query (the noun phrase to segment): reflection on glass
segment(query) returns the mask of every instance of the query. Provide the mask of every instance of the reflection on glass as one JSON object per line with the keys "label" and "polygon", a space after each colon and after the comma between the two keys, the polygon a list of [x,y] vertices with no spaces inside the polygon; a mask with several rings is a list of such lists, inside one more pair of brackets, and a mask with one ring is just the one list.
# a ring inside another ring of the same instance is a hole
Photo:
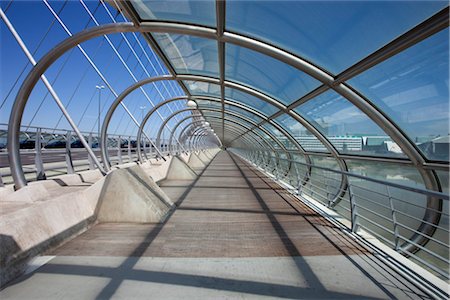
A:
{"label": "reflection on glass", "polygon": [[402,157],[404,156],[399,146],[392,141],[390,137],[362,112],[352,104],[334,91],[331,90],[322,94],[300,106],[294,110],[307,120],[324,135],[325,135],[338,151],[344,153],[355,153],[361,155],[368,155]]}
{"label": "reflection on glass", "polygon": [[226,59],[225,76],[227,80],[241,83],[247,86],[252,87],[260,91],[277,99],[286,104],[290,103],[298,99],[318,86],[319,82],[313,78],[298,70],[278,60],[243,47],[227,44],[226,47]]}
{"label": "reflection on glass", "polygon": [[[399,164],[392,163],[374,162],[368,161],[352,160],[346,159],[347,166],[350,172],[355,174],[399,184],[413,187],[424,188],[423,180],[420,174],[415,167]],[[363,181],[358,179],[353,179],[356,180]],[[366,182],[365,184],[371,184]]]}
{"label": "reflection on glass", "polygon": [[158,33],[152,34],[178,74],[192,74],[218,77],[218,65],[217,42],[213,40],[195,37],[193,36],[172,34]]}
{"label": "reflection on glass", "polygon": [[351,85],[355,87],[392,118],[410,137],[428,158],[438,160],[449,160],[449,154],[449,31],[450,30],[446,29],[363,73],[350,81]]}
{"label": "reflection on glass", "polygon": [[208,82],[192,81],[183,81],[185,85],[191,94],[192,95],[209,96],[216,97],[220,96],[220,86],[216,84],[206,83]]}
{"label": "reflection on glass", "polygon": [[264,120],[261,119],[261,118],[250,112],[232,105],[225,105],[225,112],[229,111],[234,112],[253,121],[253,122],[258,123]]}
{"label": "reflection on glass", "polygon": [[258,98],[244,92],[231,88],[225,88],[225,98],[232,101],[242,103],[248,105],[248,106],[261,112],[268,116],[269,116],[276,112],[278,109],[274,106]]}
{"label": "reflection on glass", "polygon": [[217,108],[221,108],[222,105],[221,102],[211,101],[207,100],[203,100],[195,99],[196,102],[199,108],[201,107],[210,108],[208,107]]}
{"label": "reflection on glass", "polygon": [[300,55],[326,69],[334,73],[339,73],[416,25],[448,5],[448,1],[257,1],[227,1],[226,26],[228,30],[259,38]]}
{"label": "reflection on glass", "polygon": [[178,0],[173,0],[169,1],[163,0],[130,0],[142,20],[156,20],[173,21],[193,23],[210,26],[215,26],[216,22],[215,17],[215,1],[200,1]]}
{"label": "reflection on glass", "polygon": [[293,118],[286,114],[285,114],[273,120],[275,121],[289,132],[298,142],[306,151],[323,152],[329,152],[326,148],[316,137],[297,121]]}
{"label": "reflection on glass", "polygon": [[281,132],[273,125],[269,123],[266,123],[262,125],[263,128],[272,133],[272,135],[276,137],[280,142],[280,143],[284,145],[286,149],[291,149],[289,150],[296,149],[298,148]]}

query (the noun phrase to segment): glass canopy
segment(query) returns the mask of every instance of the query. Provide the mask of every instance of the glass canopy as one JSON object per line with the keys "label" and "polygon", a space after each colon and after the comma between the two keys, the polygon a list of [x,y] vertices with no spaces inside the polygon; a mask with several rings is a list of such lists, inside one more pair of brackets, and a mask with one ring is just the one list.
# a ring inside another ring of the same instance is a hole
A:
{"label": "glass canopy", "polygon": [[[218,101],[197,100],[200,109],[212,107],[241,115],[259,124],[254,130],[268,126],[267,118],[271,118],[294,137],[307,152],[323,152],[333,156],[375,157],[388,161],[392,159],[409,160],[413,163],[448,161],[449,157],[449,76],[448,71],[449,33],[446,25],[431,25],[449,5],[444,1],[294,1],[228,1],[218,11],[215,1],[145,1],[133,0],[132,4],[141,22],[169,22],[181,27],[174,33],[151,33],[152,37],[176,73],[182,75],[194,75],[205,77],[199,81],[186,80],[182,82],[190,94],[197,97],[215,97]],[[412,42],[407,37],[430,26],[436,27]],[[193,31],[203,31],[205,27],[217,30],[216,34],[193,34]],[[285,136],[271,129],[280,141],[285,142]],[[345,81],[332,82],[340,74],[344,75]],[[222,105],[219,100],[238,104],[234,105]],[[226,32],[225,39],[218,39],[222,32]],[[260,113],[266,117],[262,119],[254,113]],[[239,109],[239,103],[249,109]],[[217,113],[218,118],[224,114]]]}

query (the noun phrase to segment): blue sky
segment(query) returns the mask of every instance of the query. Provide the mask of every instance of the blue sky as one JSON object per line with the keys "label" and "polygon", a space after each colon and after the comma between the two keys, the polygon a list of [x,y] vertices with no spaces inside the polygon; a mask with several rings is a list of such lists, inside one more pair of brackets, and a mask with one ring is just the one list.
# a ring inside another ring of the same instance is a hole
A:
{"label": "blue sky", "polygon": [[[81,130],[90,131],[97,128],[98,104],[98,94],[94,85],[103,84],[100,78],[77,48],[63,56],[45,73]],[[9,7],[9,1],[2,1],[0,5],[30,51],[37,60],[55,45],[68,36],[60,24],[56,22],[48,7],[41,1],[14,1]],[[1,36],[1,106],[0,123],[7,123],[11,106],[22,81],[31,68],[29,63],[21,77],[18,76],[27,64],[28,60],[2,20],[0,24]],[[104,38],[97,38],[82,45],[118,94],[134,82],[132,78]],[[61,113],[41,81],[33,92],[27,105],[22,124],[35,126],[69,128],[68,123],[63,119],[58,123]],[[57,12],[70,31],[74,33],[95,25],[90,19],[86,9],[77,1],[52,1],[48,4]],[[135,48],[139,57],[151,76],[168,73],[162,63],[155,57],[143,38],[138,36],[140,42],[146,52],[145,56],[131,33],[125,36]],[[172,82],[161,82],[144,88],[151,101],[156,104],[165,98],[184,95],[178,85]],[[110,39],[137,78],[142,79],[148,76],[123,40],[119,35],[111,35]],[[135,134],[136,128],[121,107],[114,116],[110,127],[111,133]],[[146,113],[152,106],[140,90],[127,97],[125,103],[139,121],[143,110]],[[101,24],[112,22],[105,8],[94,1],[86,1],[86,5],[91,12],[95,12],[95,16]],[[105,112],[104,105],[112,102],[114,96],[106,88],[102,93],[102,116]],[[160,110],[164,116],[171,112],[167,108]],[[123,21],[122,16],[117,16],[117,21]],[[114,16],[114,10],[108,7]],[[183,103],[177,103],[178,108]],[[18,82],[14,85],[18,77]]]}

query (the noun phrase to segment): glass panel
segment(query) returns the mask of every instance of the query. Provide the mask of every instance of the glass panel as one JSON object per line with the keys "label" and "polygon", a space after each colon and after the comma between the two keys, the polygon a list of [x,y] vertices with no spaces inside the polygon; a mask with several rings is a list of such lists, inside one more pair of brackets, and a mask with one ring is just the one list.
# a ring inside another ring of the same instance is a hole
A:
{"label": "glass panel", "polygon": [[221,108],[222,105],[221,102],[212,101],[206,100],[201,100],[195,99],[195,100],[197,103],[198,107],[202,107],[209,108],[209,107],[216,108]]}
{"label": "glass panel", "polygon": [[362,112],[351,103],[335,92],[330,90],[309,101],[294,110],[306,119],[325,136],[326,136],[339,152],[362,155],[371,155],[397,157],[404,157],[400,147],[392,141],[390,137]]}
{"label": "glass panel", "polygon": [[[392,219],[391,204],[396,210],[396,221],[402,225],[398,227],[399,234],[405,238],[409,238],[415,233],[406,227],[417,229],[420,225],[425,212],[427,197],[423,195],[402,189],[376,183],[366,180],[349,176],[349,180],[352,185],[352,190],[355,202],[366,218],[390,230],[390,232],[372,224],[367,221],[361,223],[361,225],[371,230],[383,238],[386,242],[392,246],[394,242],[393,235],[393,223]],[[424,188],[423,180],[415,167],[391,163],[346,160],[349,168],[350,172],[399,184],[413,187]],[[443,237],[435,233],[433,237],[440,239]],[[429,248],[433,244],[428,243],[425,247]]]}
{"label": "glass panel", "polygon": [[185,35],[158,33],[152,34],[178,74],[192,74],[218,77],[218,57],[217,42],[214,40]]}
{"label": "glass panel", "polygon": [[156,20],[173,21],[193,23],[215,27],[216,23],[215,14],[215,1],[199,1],[177,0],[166,1],[164,0],[130,0],[142,20]]}
{"label": "glass panel", "polygon": [[253,131],[259,134],[259,136],[263,138],[266,142],[270,144],[273,148],[278,149],[280,148],[278,144],[268,135],[260,129],[259,128],[255,128]]}
{"label": "glass panel", "polygon": [[[417,169],[411,166],[404,165],[393,163],[388,163],[346,159],[347,167],[348,165],[349,172],[359,175],[382,180],[394,183],[413,187],[424,188],[423,180]],[[365,181],[365,184],[375,186],[372,183]],[[353,179],[357,181],[363,181],[359,179]]]}
{"label": "glass panel", "polygon": [[306,151],[328,152],[326,148],[317,138],[298,122],[293,118],[286,114],[285,114],[275,119],[275,121],[286,129],[298,142]]}
{"label": "glass panel", "polygon": [[226,25],[227,29],[264,40],[298,54],[334,73],[338,73],[352,65],[443,8],[448,5],[448,1],[257,1],[227,1]]}
{"label": "glass panel", "polygon": [[258,98],[244,92],[231,88],[225,88],[225,98],[229,100],[242,103],[248,105],[248,106],[261,112],[268,116],[273,114],[279,110],[276,107],[268,103],[263,101]]}
{"label": "glass panel", "polygon": [[361,74],[349,82],[355,87],[362,92],[374,103],[391,117],[408,135],[418,146],[428,158],[438,160],[449,160],[449,154],[449,34],[450,30],[446,29],[384,62]]}
{"label": "glass panel", "polygon": [[192,95],[220,97],[220,86],[216,84],[213,84],[204,82],[196,81],[183,81],[187,88],[191,94]]}
{"label": "glass panel", "polygon": [[319,81],[292,67],[284,63],[263,54],[242,47],[226,44],[226,59],[225,76],[227,80],[241,83],[254,88],[275,98],[286,104],[288,104],[298,99],[319,85]]}
{"label": "glass panel", "polygon": [[278,140],[282,144],[287,148],[285,149],[297,149],[297,147],[281,132],[274,126],[269,123],[265,123],[265,124],[261,126],[273,134]]}
{"label": "glass panel", "polygon": [[230,111],[235,112],[245,117],[247,117],[252,120],[256,123],[263,121],[263,120],[264,119],[260,118],[252,113],[240,108],[233,106],[229,105],[225,105],[225,112]]}
{"label": "glass panel", "polygon": [[[217,117],[221,119],[222,119],[222,115],[221,112],[207,111],[203,111],[203,115],[205,118],[211,116]],[[216,119],[218,118],[213,118]]]}
{"label": "glass panel", "polygon": [[[340,185],[341,181],[341,175],[337,173],[317,168],[312,167],[310,179],[304,187],[302,193],[307,195],[326,204],[336,196],[339,190]],[[326,168],[335,169],[339,169],[338,165],[335,159],[327,157],[319,156],[311,156],[311,161],[313,165]],[[306,168],[303,169],[306,171]]]}

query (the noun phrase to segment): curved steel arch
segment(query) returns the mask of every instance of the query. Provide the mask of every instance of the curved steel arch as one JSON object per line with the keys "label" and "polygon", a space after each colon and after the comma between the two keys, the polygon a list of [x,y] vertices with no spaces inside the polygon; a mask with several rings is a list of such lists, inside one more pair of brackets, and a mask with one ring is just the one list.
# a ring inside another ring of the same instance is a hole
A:
{"label": "curved steel arch", "polygon": [[[257,138],[251,135],[248,137],[252,139],[262,146],[261,142],[265,143],[267,148],[269,148],[275,153],[276,157],[277,165],[279,161],[279,157],[277,152],[275,148],[264,139],[264,137],[260,136],[259,133],[255,132],[253,132],[251,133],[259,138]],[[227,122],[230,122],[237,125],[235,130],[237,130],[241,128],[249,129],[251,127],[248,127],[245,125],[234,120],[231,120],[227,119]],[[209,118],[218,119],[223,119],[220,117],[212,116]],[[187,116],[186,118],[190,117],[194,117],[192,116]],[[228,125],[231,127],[231,124]]]}
{"label": "curved steel arch", "polygon": [[[115,110],[120,103],[128,95],[134,90],[138,88],[140,85],[136,83],[131,86],[119,95],[111,106],[106,115],[103,123],[101,135],[102,139],[106,139],[106,132],[111,118]],[[156,105],[146,114],[141,122],[140,126],[138,131],[137,140],[140,140],[144,127],[146,123],[153,113],[163,106],[171,102],[190,99],[186,96],[181,96],[179,97],[175,97],[161,102]],[[105,168],[110,169],[110,164],[108,156],[106,149],[102,149],[102,157],[104,162],[106,163]],[[159,76],[157,77],[153,77],[151,81],[149,82],[150,79],[146,79],[146,83],[162,80],[166,80],[171,77],[165,76]],[[141,162],[143,158],[138,155],[141,153],[141,147],[139,142],[137,145],[138,156]],[[160,141],[159,137],[161,133],[158,133],[158,138],[156,142],[157,146],[158,147]],[[194,108],[189,110],[195,110]],[[277,140],[272,137],[275,141]]]}
{"label": "curved steel arch", "polygon": [[[159,144],[160,138],[162,131],[166,125],[170,120],[172,118],[178,114],[183,112],[186,111],[201,110],[197,108],[185,108],[187,109],[182,109],[178,111],[176,111],[166,118],[163,123],[162,123],[158,132],[156,141],[157,147]],[[284,145],[280,142],[268,131],[263,128],[260,128],[264,133],[271,137],[273,141],[279,145],[281,149],[283,149],[288,157],[291,157],[290,153],[287,150]],[[247,120],[247,118],[245,117],[240,116],[236,113],[227,112],[227,114],[233,115],[255,126],[256,124],[255,122],[251,120]],[[210,108],[212,109],[200,109],[203,111],[208,111],[223,112],[220,110]],[[139,133],[143,132],[139,129]]]}
{"label": "curved steel arch", "polygon": [[[108,127],[111,119],[115,111],[118,106],[125,98],[128,95],[133,91],[139,87],[131,89],[132,85],[121,93],[111,105],[106,114],[102,125],[101,132],[101,145],[105,145]],[[167,100],[171,102],[176,101],[188,100],[188,96],[178,96],[166,100],[155,105],[149,112],[154,112],[164,105]],[[107,171],[109,171],[111,166],[108,152],[106,148],[102,146],[101,149],[101,155],[104,166]],[[163,75],[161,76],[153,77],[153,82],[165,80],[173,80],[174,77],[169,75]],[[143,118],[140,125],[144,124],[148,119]],[[140,150],[140,142],[137,143],[138,150]],[[160,148],[157,147],[159,152]],[[138,138],[137,141],[141,141]]]}
{"label": "curved steel arch", "polygon": [[[169,140],[169,145],[173,144],[172,143],[173,137],[175,135],[176,131],[177,128],[185,121],[192,117],[193,116],[187,116],[181,120],[175,125],[173,130],[171,133]],[[193,120],[193,121],[186,125],[180,132],[178,139],[179,140],[181,139],[185,131],[191,126],[192,126],[197,123],[204,122],[200,120]],[[217,136],[215,137],[220,141]]]}
{"label": "curved steel arch", "polygon": [[[169,147],[171,147],[173,138],[174,134],[175,136],[176,131],[181,125],[184,122],[189,119],[195,117],[193,116],[186,116],[186,117],[182,119],[173,127],[174,129],[171,133],[170,137],[169,138]],[[181,130],[179,135],[178,136],[178,140],[182,139],[184,133],[186,129],[199,123],[201,123],[204,121],[202,120],[194,120],[189,123]],[[181,141],[180,141],[181,143],[183,142]]]}
{"label": "curved steel arch", "polygon": [[[285,110],[285,113],[289,115],[301,124],[317,138],[330,152],[332,156],[336,159],[339,166],[342,171],[349,171],[344,160],[340,159],[338,151],[335,148],[322,133],[318,130],[308,121],[295,112],[288,110],[286,106],[280,102],[252,88],[240,84],[227,81],[224,81],[224,84],[254,96],[266,102],[276,106],[281,110]],[[106,131],[113,113],[122,100],[133,91],[146,84],[164,80],[191,80],[219,84],[219,79],[210,77],[197,75],[179,75],[175,76],[169,75],[163,75],[144,79],[131,85],[119,95],[111,105],[105,117],[101,132],[102,142],[106,137]],[[346,175],[342,175],[341,180],[341,185],[339,188],[340,193],[334,197],[330,203],[333,205],[337,204],[346,192],[348,183]],[[109,164],[107,149],[102,148],[102,157],[103,161]],[[164,104],[161,102],[152,109],[152,112],[155,111]],[[110,165],[105,165],[105,169],[110,170]],[[275,122],[271,122],[272,126],[274,123],[280,125]],[[178,99],[183,98],[188,96],[183,96]],[[283,132],[287,132],[285,129]]]}
{"label": "curved steel arch", "polygon": [[[350,88],[347,84],[335,81],[333,77],[300,57],[258,40],[233,33],[228,32],[218,35],[217,30],[200,26],[166,22],[151,22],[149,23],[141,23],[138,27],[131,23],[119,23],[103,25],[87,29],[72,36],[63,41],[45,55],[41,59],[32,69],[23,83],[18,93],[12,108],[8,128],[8,157],[10,162],[12,175],[17,189],[21,188],[27,184],[22,168],[19,146],[19,137],[20,125],[24,109],[32,90],[40,77],[50,65],[64,53],[82,42],[105,34],[125,32],[162,32],[192,35],[234,44],[257,51],[279,60],[304,72],[317,79],[340,94],[361,110],[391,137],[393,141],[397,143],[416,167],[424,180],[427,189],[441,191],[439,180],[435,172],[429,170],[423,167],[426,159],[413,143],[393,121],[374,105]],[[434,197],[428,197],[426,211],[418,231],[432,237],[436,229],[435,225],[439,223],[442,209],[442,200]],[[424,245],[430,240],[416,232],[411,239],[416,244]],[[402,247],[411,252],[415,252],[418,248],[411,243]]]}
{"label": "curved steel arch", "polygon": [[[244,139],[248,144],[253,146],[249,150],[253,151],[257,151],[262,157],[263,162],[267,166],[273,158],[270,154],[272,151],[275,155],[275,165],[278,165],[280,160],[277,150],[257,133],[258,132],[253,132],[252,135],[246,136]],[[235,126],[229,123],[235,122],[228,119],[224,121],[229,122],[224,129],[224,131],[230,133],[238,135],[242,133],[241,129],[242,125]],[[218,121],[217,123],[210,120],[211,124],[215,124],[220,127],[222,126],[221,117],[215,116],[211,119],[217,119]],[[255,143],[261,146],[259,148]],[[258,136],[253,138],[253,135]],[[265,146],[261,143],[265,143]],[[264,155],[266,154],[267,158]]]}
{"label": "curved steel arch", "polygon": [[[262,132],[269,136],[273,141],[279,145],[281,149],[274,148],[271,144],[267,142],[265,137],[261,136],[259,132],[253,131],[249,131],[250,128],[234,119],[225,118],[224,121],[238,125],[235,127],[228,123],[224,128],[224,130],[228,130],[231,128],[240,134],[242,133],[241,128],[245,129],[251,133],[250,137],[255,140],[264,142],[271,151],[275,156],[275,168],[279,167],[280,161],[279,150],[283,151],[282,146],[277,140],[272,137],[271,133],[264,129],[259,128]],[[213,119],[223,120],[223,118],[218,116],[208,116],[208,118]],[[268,155],[269,161],[272,159],[270,155]],[[222,122],[217,125],[222,126]],[[251,136],[253,135],[257,136],[258,138]],[[220,112],[220,110],[216,110],[216,112]],[[270,152],[267,149],[266,152]],[[265,163],[268,164],[269,162]],[[291,163],[289,166],[290,167]]]}
{"label": "curved steel arch", "polygon": [[[258,135],[258,137],[260,137],[261,141],[260,140],[255,138],[251,136],[249,137],[255,140],[263,149],[265,147],[260,143],[262,142],[266,143],[266,146],[270,148],[271,147],[272,147],[271,145],[267,143],[264,139]],[[194,121],[189,124],[186,125],[181,131],[179,136],[181,137],[185,130],[186,130],[194,123],[200,121]],[[181,120],[178,125],[177,123],[177,126],[181,124],[182,122]],[[227,125],[231,127],[231,124],[229,124]],[[226,119],[228,120],[226,121],[232,121],[230,120]],[[250,143],[253,144],[253,141]],[[188,117],[185,118],[189,118],[189,115]],[[239,126],[243,127],[242,125]],[[241,131],[238,132],[241,133]],[[255,133],[254,133],[255,135],[257,134]],[[232,128],[234,128],[233,126]],[[248,142],[248,139],[247,140]]]}

